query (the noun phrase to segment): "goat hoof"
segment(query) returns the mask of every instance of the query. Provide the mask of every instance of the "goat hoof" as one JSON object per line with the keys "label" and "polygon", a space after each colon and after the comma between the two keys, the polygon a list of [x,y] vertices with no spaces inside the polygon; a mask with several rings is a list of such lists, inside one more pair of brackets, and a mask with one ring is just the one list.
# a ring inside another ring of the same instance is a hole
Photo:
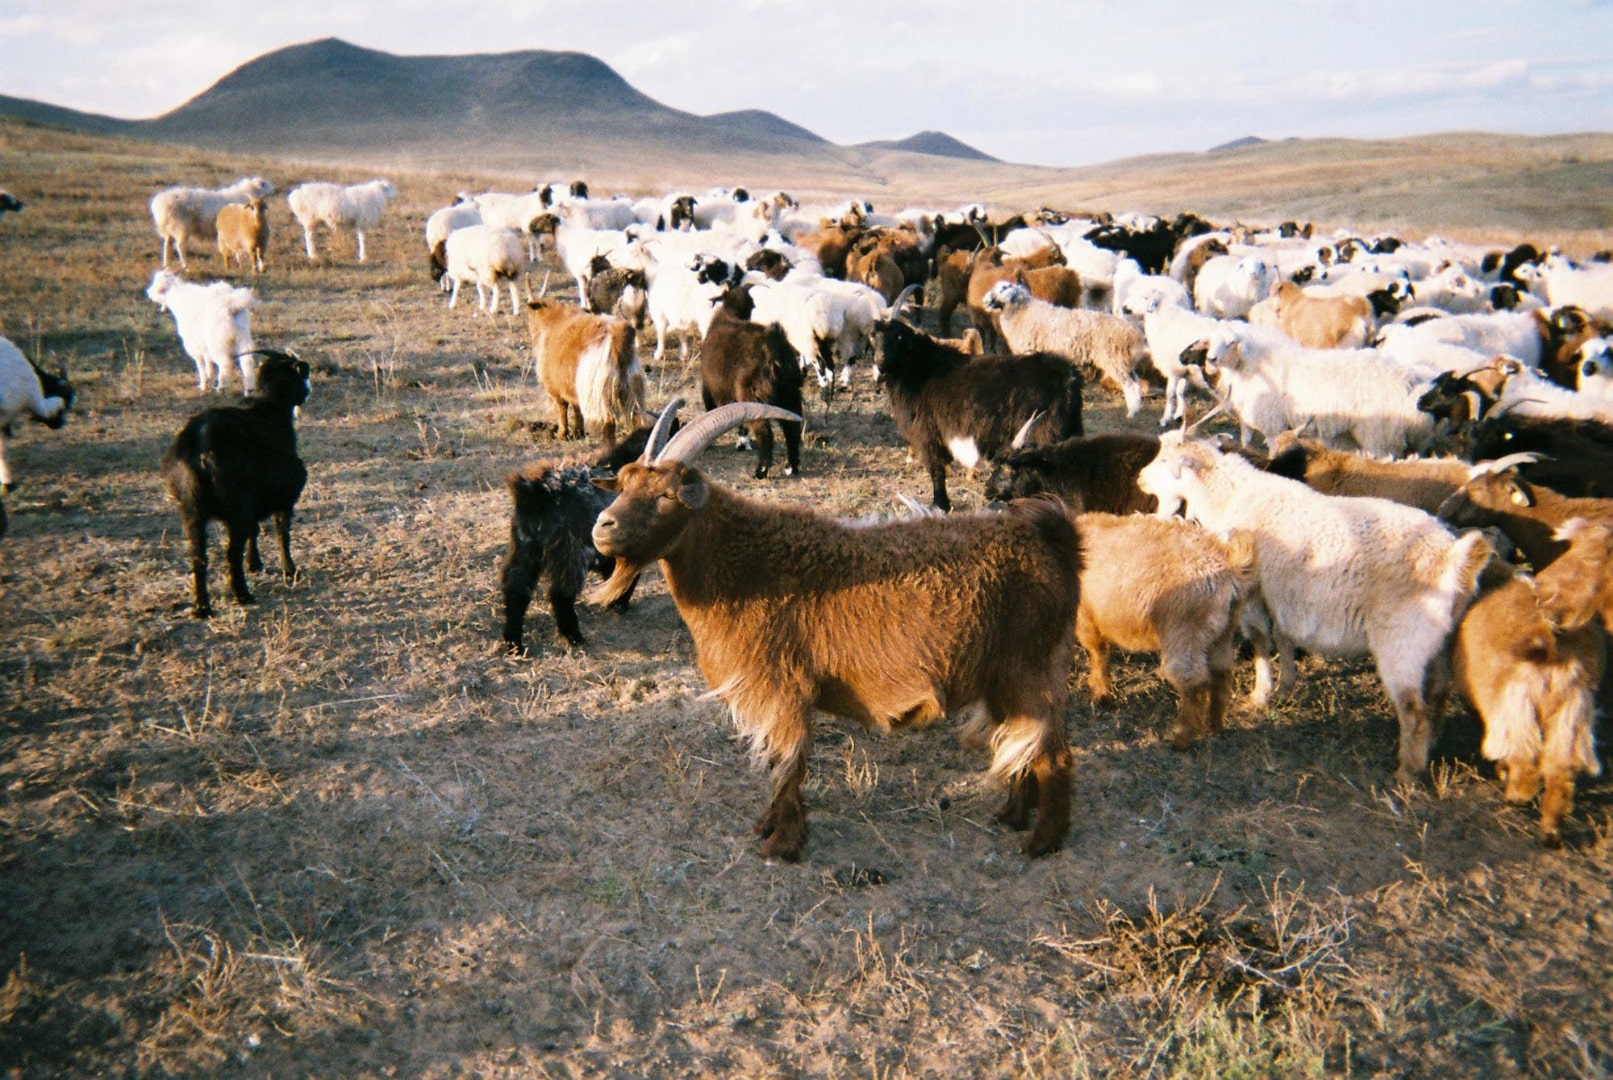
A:
{"label": "goat hoof", "polygon": [[1540,845],[1549,849],[1560,849],[1563,844],[1561,833],[1555,829],[1542,829],[1538,838]]}
{"label": "goat hoof", "polygon": [[256,597],[249,593],[235,594],[235,599],[238,604],[245,605],[257,605]]}
{"label": "goat hoof", "polygon": [[787,862],[794,863],[800,860],[805,835],[790,837],[785,830],[774,832],[763,841],[760,850],[761,857],[768,860],[776,859]]}
{"label": "goat hoof", "polygon": [[1059,850],[1062,845],[1062,836],[1043,836],[1040,829],[1030,835],[1023,844],[1021,850],[1026,857],[1037,858],[1049,855]]}
{"label": "goat hoof", "polygon": [[194,608],[192,613],[194,618],[201,619],[208,619],[212,617],[214,612],[211,606],[199,606]]}
{"label": "goat hoof", "polygon": [[10,482],[0,486],[0,489],[5,493],[10,493],[16,490],[17,484],[14,482]]}

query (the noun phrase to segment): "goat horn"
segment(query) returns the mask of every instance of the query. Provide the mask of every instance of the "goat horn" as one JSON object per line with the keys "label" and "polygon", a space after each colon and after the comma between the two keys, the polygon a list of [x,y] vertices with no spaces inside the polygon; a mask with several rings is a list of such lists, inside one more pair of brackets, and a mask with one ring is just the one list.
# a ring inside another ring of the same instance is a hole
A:
{"label": "goat horn", "polygon": [[658,465],[692,460],[729,430],[753,421],[774,419],[802,423],[802,416],[787,410],[756,402],[736,402],[711,411],[681,429],[654,459],[653,464]]}
{"label": "goat horn", "polygon": [[1496,474],[1523,464],[1532,464],[1545,459],[1545,455],[1531,452],[1520,452],[1475,465],[1469,470],[1469,478],[1473,479],[1481,476]]}
{"label": "goat horn", "polygon": [[897,314],[910,299],[921,287],[918,283],[905,287],[893,301],[890,306],[890,311]]}
{"label": "goat horn", "polygon": [[980,238],[984,248],[990,248],[995,246],[977,222],[971,221],[971,226]]}
{"label": "goat horn", "polygon": [[1036,410],[1020,428],[1011,442],[1011,450],[1024,450],[1030,431],[1034,426],[1044,415],[1044,410]]}
{"label": "goat horn", "polygon": [[1189,427],[1184,426],[1183,433],[1184,438],[1192,434],[1216,416],[1225,410],[1227,404],[1223,400]]}
{"label": "goat horn", "polygon": [[547,287],[549,283],[551,271],[547,270],[546,269],[544,278],[540,286],[539,295],[538,293],[539,298],[543,298],[546,294]]}
{"label": "goat horn", "polygon": [[685,404],[685,399],[677,396],[667,404],[654,422],[641,461],[646,466],[653,464],[669,438],[668,430],[679,409]]}

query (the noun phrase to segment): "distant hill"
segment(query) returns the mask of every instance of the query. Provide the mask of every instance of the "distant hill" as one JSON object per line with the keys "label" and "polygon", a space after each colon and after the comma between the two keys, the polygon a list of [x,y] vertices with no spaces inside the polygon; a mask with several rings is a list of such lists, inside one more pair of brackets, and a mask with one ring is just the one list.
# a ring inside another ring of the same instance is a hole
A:
{"label": "distant hill", "polygon": [[1266,144],[1269,140],[1256,136],[1245,136],[1209,148],[1208,153],[1212,153],[1249,148]]}
{"label": "distant hill", "polygon": [[152,120],[125,120],[0,96],[0,114],[102,134],[117,134],[215,150],[290,154],[312,158],[368,156],[382,160],[464,161],[469,148],[480,159],[540,163],[585,158],[574,151],[556,155],[556,146],[613,144],[648,155],[662,152],[724,154],[818,154],[839,148],[807,129],[760,109],[704,117],[668,107],[639,92],[604,62],[582,53],[532,50],[508,53],[447,56],[400,56],[330,38],[276,50],[242,65],[178,108]]}
{"label": "distant hill", "polygon": [[900,140],[876,141],[858,144],[859,149],[899,150],[914,153],[984,162],[999,162],[999,160],[943,132],[926,130]]}

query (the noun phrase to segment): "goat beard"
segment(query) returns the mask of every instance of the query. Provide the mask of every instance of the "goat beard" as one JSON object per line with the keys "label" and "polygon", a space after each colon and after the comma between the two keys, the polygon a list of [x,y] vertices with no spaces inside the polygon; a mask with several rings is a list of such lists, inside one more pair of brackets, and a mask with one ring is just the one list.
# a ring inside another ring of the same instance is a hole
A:
{"label": "goat beard", "polygon": [[586,598],[588,603],[595,606],[605,607],[621,599],[633,586],[646,564],[638,563],[617,556],[614,569],[610,577],[590,591]]}

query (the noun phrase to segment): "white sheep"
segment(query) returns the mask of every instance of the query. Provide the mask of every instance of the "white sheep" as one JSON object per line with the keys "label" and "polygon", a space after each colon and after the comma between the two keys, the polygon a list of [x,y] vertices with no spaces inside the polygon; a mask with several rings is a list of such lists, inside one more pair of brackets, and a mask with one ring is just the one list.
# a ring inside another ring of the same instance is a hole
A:
{"label": "white sheep", "polygon": [[1130,417],[1140,409],[1145,389],[1141,373],[1149,352],[1143,334],[1127,320],[1107,313],[1058,307],[1033,297],[1025,286],[1008,279],[995,283],[982,300],[984,308],[996,314],[1004,341],[1014,354],[1046,352],[1066,357],[1078,366],[1091,366],[1121,391]]}
{"label": "white sheep", "polygon": [[1578,268],[1562,257],[1554,254],[1547,257],[1535,268],[1520,267],[1516,273],[1519,280],[1527,282],[1553,307],[1573,305],[1581,308],[1594,318],[1613,323],[1613,264],[1589,264]]}
{"label": "white sheep", "polygon": [[450,233],[462,228],[483,223],[481,210],[475,202],[467,199],[436,210],[428,217],[425,227],[425,237],[430,257],[433,276],[439,279],[442,291],[449,291],[453,282],[445,276],[444,249],[443,245]]}
{"label": "white sheep", "polygon": [[451,232],[442,243],[440,259],[433,258],[433,272],[439,279],[445,275],[452,283],[448,308],[456,306],[460,284],[467,282],[475,283],[479,309],[496,315],[499,297],[498,285],[502,281],[508,284],[512,314],[519,313],[515,281],[523,276],[525,265],[523,235],[516,229],[480,223]]}
{"label": "white sheep", "polygon": [[274,192],[273,184],[260,177],[245,177],[228,186],[215,189],[185,186],[167,188],[155,194],[150,203],[150,209],[157,232],[162,241],[162,267],[167,268],[169,247],[171,242],[183,269],[188,269],[184,251],[187,241],[216,241],[216,221],[218,213],[227,205],[265,198]]}
{"label": "white sheep", "polygon": [[65,421],[66,412],[73,402],[73,389],[67,381],[65,371],[53,375],[37,367],[9,340],[0,336],[0,489],[10,492],[14,487],[14,479],[5,456],[5,445],[13,425],[28,415],[51,428],[59,429]]}
{"label": "white sheep", "polygon": [[207,391],[210,377],[215,390],[222,391],[231,360],[238,362],[245,395],[255,392],[259,357],[255,354],[248,314],[255,301],[252,289],[218,281],[204,285],[185,281],[169,271],[157,270],[146,292],[151,300],[173,316],[183,349],[196,365],[199,391]]}
{"label": "white sheep", "polygon": [[551,212],[552,185],[546,185],[520,195],[500,192],[485,192],[474,196],[473,201],[480,210],[482,223],[497,226],[517,229],[526,238],[527,260],[536,260],[540,252],[540,240],[533,228],[533,223]]}
{"label": "white sheep", "polygon": [[[1240,528],[1254,536],[1261,601],[1281,656],[1277,692],[1283,695],[1296,684],[1295,646],[1321,656],[1371,656],[1400,721],[1397,781],[1410,786],[1424,770],[1450,680],[1447,642],[1476,591],[1479,573],[1493,553],[1479,531],[1456,538],[1428,513],[1381,499],[1331,496],[1313,491],[1301,482],[1263,472],[1237,455],[1223,455],[1208,444],[1165,435],[1157,457],[1139,473],[1138,487],[1159,499],[1159,516],[1169,516],[1185,505],[1186,517],[1221,535]],[[1268,659],[1257,651],[1256,708],[1264,708],[1263,692],[1272,685]]]}
{"label": "white sheep", "polygon": [[317,226],[323,225],[333,231],[349,226],[355,232],[358,262],[365,261],[365,233],[377,225],[388,200],[397,197],[396,188],[389,180],[377,179],[364,183],[346,186],[324,182],[312,182],[299,185],[288,193],[287,202],[304,233],[306,254],[311,261],[316,257],[314,237]]}
{"label": "white sheep", "polygon": [[1200,270],[1194,286],[1196,308],[1200,312],[1224,319],[1245,319],[1254,305],[1268,297],[1279,279],[1275,266],[1263,258],[1222,255],[1207,260]]}
{"label": "white sheep", "polygon": [[1585,342],[1577,352],[1575,367],[1577,391],[1583,395],[1613,404],[1613,341],[1606,337],[1598,337]]}

